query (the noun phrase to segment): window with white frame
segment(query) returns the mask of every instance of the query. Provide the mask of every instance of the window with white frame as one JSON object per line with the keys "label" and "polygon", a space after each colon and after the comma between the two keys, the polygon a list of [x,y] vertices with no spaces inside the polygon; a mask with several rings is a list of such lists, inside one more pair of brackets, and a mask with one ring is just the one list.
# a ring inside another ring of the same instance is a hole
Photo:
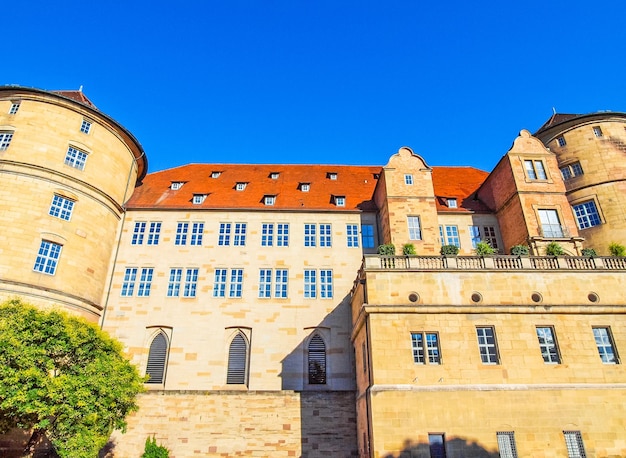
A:
{"label": "window with white frame", "polygon": [[576,162],[560,167],[561,174],[563,179],[566,180],[579,176],[583,175],[584,173],[580,162]]}
{"label": "window with white frame", "polygon": [[276,298],[288,298],[288,269],[259,269],[259,298],[271,298],[272,296]]}
{"label": "window with white frame", "polygon": [[361,224],[361,240],[363,248],[374,248],[375,246],[374,226],[370,224]]}
{"label": "window with white frame", "polygon": [[178,190],[182,188],[184,184],[184,182],[171,182],[170,189],[173,190]]}
{"label": "window with white frame", "polygon": [[304,298],[317,298],[317,291],[316,270],[312,269],[304,269]]}
{"label": "window with white frame", "polygon": [[207,196],[206,194],[194,194],[192,200],[192,204],[197,205],[198,205],[202,204],[205,200]]}
{"label": "window with white frame", "polygon": [[411,174],[405,174],[404,177],[404,181],[406,185],[413,185],[413,175]]}
{"label": "window with white frame", "polygon": [[289,246],[289,223],[278,223],[277,226],[276,241],[276,245],[280,247],[285,247]]}
{"label": "window with white frame", "polygon": [[9,146],[13,136],[13,132],[1,131],[0,132],[0,151],[4,151],[8,149]]}
{"label": "window with white frame", "polygon": [[270,174],[270,178],[274,180],[277,180],[279,177],[280,173],[278,172],[271,172]]}
{"label": "window with white frame", "polygon": [[510,431],[504,432],[497,432],[497,437],[498,447],[500,458],[518,458],[517,450],[514,436],[514,432]]}
{"label": "window with white frame", "polygon": [[199,268],[187,268],[185,274],[185,281],[183,287],[183,297],[196,297]]}
{"label": "window with white frame", "polygon": [[304,226],[304,247],[315,247],[317,244],[317,224],[312,224],[306,223]]}
{"label": "window with white frame", "polygon": [[230,277],[228,274],[228,269],[216,269],[215,271],[213,297],[226,297],[226,291],[228,288],[228,297],[233,298],[242,298],[243,273],[243,269],[230,269]]}
{"label": "window with white frame", "polygon": [[331,299],[333,296],[333,271],[326,269],[322,269],[319,271],[320,283],[320,298],[325,299]]}
{"label": "window with white frame", "polygon": [[243,333],[238,332],[230,343],[229,348],[227,374],[226,384],[232,384],[247,385],[249,361],[249,345],[248,341]]}
{"label": "window with white frame", "polygon": [[409,236],[409,240],[421,240],[421,227],[420,220],[419,216],[407,216],[407,221]]}
{"label": "window with white frame", "polygon": [[527,175],[530,180],[546,180],[547,178],[543,161],[539,160],[524,160],[524,163]]}
{"label": "window with white frame", "polygon": [[191,236],[190,245],[194,246],[198,246],[202,245],[203,239],[204,222],[193,222],[192,225],[192,229]]}
{"label": "window with white frame", "polygon": [[53,197],[51,205],[49,211],[49,215],[68,221],[70,220],[74,205],[74,201],[56,194]]}
{"label": "window with white frame", "polygon": [[331,224],[319,224],[319,247],[332,247],[332,241]]}
{"label": "window with white frame", "polygon": [[230,245],[231,229],[231,223],[220,223],[220,225],[218,237],[218,246],[226,246]]}
{"label": "window with white frame", "polygon": [[17,113],[20,107],[20,102],[12,102],[11,106],[9,110],[8,114],[13,115]]}
{"label": "window with white frame", "polygon": [[238,191],[242,191],[246,189],[247,183],[245,182],[237,182],[235,188]]}
{"label": "window with white frame", "polygon": [[214,178],[218,178],[221,174],[221,171],[212,171],[211,176],[211,178],[216,179]]}
{"label": "window with white frame", "polygon": [[566,447],[568,455],[568,458],[586,458],[582,436],[580,431],[563,431]]}
{"label": "window with white frame", "polygon": [[132,238],[131,243],[133,245],[142,245],[143,243],[146,227],[147,223],[145,222],[135,222]]}
{"label": "window with white frame", "polygon": [[81,124],[80,131],[81,132],[87,134],[89,134],[92,126],[92,122],[88,121],[90,120],[83,119]]}
{"label": "window with white frame", "polygon": [[477,327],[476,330],[477,333],[478,345],[481,358],[483,364],[490,364],[494,365],[499,363],[499,361],[496,344],[495,331],[493,327]]}
{"label": "window with white frame", "polygon": [[472,225],[468,227],[472,245],[472,248],[476,248],[478,243],[482,240],[479,226],[473,225]]}
{"label": "window with white frame", "polygon": [[54,275],[59,261],[62,247],[62,245],[46,240],[42,240],[41,242],[33,269],[35,271],[50,275]]}
{"label": "window with white frame", "polygon": [[261,240],[261,246],[273,246],[274,240],[274,223],[262,223]]}
{"label": "window with white frame", "polygon": [[141,297],[145,297],[150,295],[151,286],[154,270],[153,268],[142,268],[141,270],[137,292],[137,296]]}
{"label": "window with white frame", "polygon": [[247,223],[235,223],[233,242],[233,246],[245,246],[246,242]]}
{"label": "window with white frame", "polygon": [[346,227],[347,247],[359,248],[359,239],[358,224],[347,224]]}
{"label": "window with white frame", "polygon": [[440,351],[439,344],[438,333],[434,332],[412,332],[411,335],[412,349],[414,362],[420,364],[441,364]]}
{"label": "window with white frame", "polygon": [[573,206],[574,213],[576,217],[579,229],[585,229],[591,227],[596,226],[601,224],[600,216],[595,203],[593,200],[574,205]]}
{"label": "window with white frame", "polygon": [[126,297],[134,296],[133,295],[137,276],[138,268],[133,267],[129,267],[125,269],[122,285],[121,292],[121,296]]}
{"label": "window with white frame", "polygon": [[554,333],[554,329],[550,326],[542,327],[537,326],[536,329],[540,349],[542,357],[545,363],[552,364],[560,364],[560,358],[557,344]]}
{"label": "window with white frame", "polygon": [[460,239],[458,229],[458,227],[454,225],[446,225],[444,226],[439,226],[440,230],[440,236],[442,245],[454,245],[460,248],[461,244],[460,243]]}
{"label": "window with white frame", "polygon": [[175,245],[186,245],[188,233],[189,223],[185,222],[180,222],[177,224],[177,228],[175,238]]}
{"label": "window with white frame", "polygon": [[599,126],[594,126],[593,128],[593,132],[595,136],[595,137],[599,138],[603,137],[603,133],[601,127]]}
{"label": "window with white frame", "polygon": [[558,138],[557,136],[557,142],[560,147],[562,147],[566,145],[566,141],[564,137],[563,136],[559,136]]}
{"label": "window with white frame", "polygon": [[327,178],[331,180],[337,180],[338,176],[339,175],[335,172],[328,172],[327,174]]}
{"label": "window with white frame", "polygon": [[316,333],[309,342],[307,350],[308,355],[308,384],[318,384],[325,385],[327,380],[326,367],[326,346],[320,335]]}
{"label": "window with white frame", "polygon": [[552,238],[556,238],[563,237],[564,235],[563,229],[560,223],[560,220],[558,216],[557,210],[553,209],[539,209],[538,212],[539,217],[541,226],[541,230],[543,237]]}
{"label": "window with white frame", "polygon": [[457,199],[455,198],[447,198],[446,201],[446,205],[450,208],[457,208]]}
{"label": "window with white frame", "polygon": [[182,279],[182,275],[183,269],[181,268],[171,268],[170,271],[169,280],[168,284],[167,297],[180,297],[180,292]]}
{"label": "window with white frame", "polygon": [[346,200],[345,196],[334,196],[335,205],[339,207],[345,207],[346,201]]}
{"label": "window with white frame", "polygon": [[592,327],[594,337],[601,361],[606,364],[618,364],[619,362],[611,331],[609,327]]}
{"label": "window with white frame", "polygon": [[276,196],[274,195],[268,195],[264,196],[264,205],[268,206],[272,206],[275,204]]}
{"label": "window with white frame", "polygon": [[309,192],[310,190],[310,183],[300,183],[300,190],[303,192]]}
{"label": "window with white frame", "polygon": [[231,269],[229,297],[234,298],[242,298],[243,273],[243,269]]}
{"label": "window with white frame", "polygon": [[149,229],[148,227],[147,245],[158,245],[160,236],[161,226],[161,222],[150,222]]}
{"label": "window with white frame", "polygon": [[167,286],[167,297],[180,297],[181,286],[182,284],[183,297],[196,297],[196,293],[198,286],[198,269],[194,267],[188,268],[184,270],[185,275],[184,278],[185,280],[183,284],[183,269],[180,267],[172,267],[170,270],[170,275],[169,282]]}
{"label": "window with white frame", "polygon": [[163,384],[166,370],[168,351],[168,340],[166,336],[163,332],[159,332],[153,339],[149,348],[148,359],[146,369],[146,374],[149,379],[144,383],[151,384]]}
{"label": "window with white frame", "polygon": [[87,153],[76,148],[72,146],[70,146],[67,151],[64,162],[65,164],[75,168],[82,171],[85,167],[87,158]]}

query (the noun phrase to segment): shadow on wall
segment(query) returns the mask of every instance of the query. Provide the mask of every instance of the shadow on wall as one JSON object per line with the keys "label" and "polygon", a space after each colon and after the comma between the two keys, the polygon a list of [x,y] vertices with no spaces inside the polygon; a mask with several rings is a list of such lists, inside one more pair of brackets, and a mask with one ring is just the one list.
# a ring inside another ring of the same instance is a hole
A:
{"label": "shadow on wall", "polygon": [[461,438],[455,438],[453,439],[446,439],[445,446],[445,451],[435,450],[431,453],[430,447],[428,443],[415,443],[409,440],[405,441],[402,451],[398,454],[387,454],[382,458],[429,458],[437,456],[448,458],[500,458],[500,452],[490,452],[474,442],[469,442]]}

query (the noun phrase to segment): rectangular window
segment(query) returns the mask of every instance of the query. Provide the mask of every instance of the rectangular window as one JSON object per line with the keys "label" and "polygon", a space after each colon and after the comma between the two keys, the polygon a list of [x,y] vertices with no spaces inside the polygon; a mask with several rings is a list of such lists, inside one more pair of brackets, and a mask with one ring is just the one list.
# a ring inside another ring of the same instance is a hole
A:
{"label": "rectangular window", "polygon": [[221,246],[226,246],[230,245],[231,223],[220,223],[220,226],[218,240],[218,245]]}
{"label": "rectangular window", "polygon": [[239,182],[237,183],[236,184],[236,188],[234,188],[238,191],[242,191],[245,190],[247,183],[243,182]]}
{"label": "rectangular window", "polygon": [[447,206],[450,208],[457,208],[457,199],[455,198],[448,198],[447,201]]}
{"label": "rectangular window", "polygon": [[272,195],[266,195],[268,196],[264,196],[264,205],[268,206],[272,206],[275,204],[276,196]]}
{"label": "rectangular window", "polygon": [[236,246],[245,246],[246,239],[247,223],[235,223],[235,227],[233,245]]}
{"label": "rectangular window", "polygon": [[468,228],[470,235],[472,246],[472,248],[476,248],[477,244],[481,241],[480,229],[479,226],[473,226],[473,225]]}
{"label": "rectangular window", "polygon": [[272,269],[260,269],[259,274],[259,298],[271,298],[272,274]]}
{"label": "rectangular window", "polygon": [[74,204],[74,201],[55,194],[52,201],[49,211],[49,215],[68,221],[70,220]]}
{"label": "rectangular window", "polygon": [[9,114],[12,115],[16,114],[18,111],[20,106],[20,102],[14,102],[13,104],[12,102],[9,112]]}
{"label": "rectangular window", "polygon": [[495,331],[493,327],[476,327],[478,343],[481,359],[483,364],[497,364],[499,363],[496,345],[495,335]]}
{"label": "rectangular window", "polygon": [[84,170],[86,162],[87,157],[87,153],[70,146],[66,154],[64,163],[79,170]]}
{"label": "rectangular window", "polygon": [[216,269],[215,272],[214,286],[213,295],[215,297],[225,297],[225,293],[227,278],[227,269]]}
{"label": "rectangular window", "polygon": [[599,138],[603,137],[603,133],[601,127],[597,126],[596,126],[592,128],[594,129],[593,130],[595,137]]}
{"label": "rectangular window", "polygon": [[589,201],[576,205],[574,205],[573,208],[577,221],[579,229],[583,229],[599,225],[601,224],[601,222],[597,208],[594,201]]}
{"label": "rectangular window", "polygon": [[514,432],[497,432],[497,437],[498,447],[500,458],[517,458],[518,456],[515,443]]}
{"label": "rectangular window", "polygon": [[528,178],[531,180],[546,180],[547,178],[542,160],[524,160],[524,162]]}
{"label": "rectangular window", "polygon": [[579,176],[584,174],[582,167],[579,161],[570,165],[573,177],[574,176]]}
{"label": "rectangular window", "polygon": [[158,245],[159,241],[161,226],[161,222],[150,222],[147,241],[147,245]]}
{"label": "rectangular window", "polygon": [[359,244],[358,225],[354,224],[347,224],[346,227],[347,242],[347,246],[350,247],[358,248]]}
{"label": "rectangular window", "polygon": [[146,222],[136,222],[134,226],[134,229],[131,244],[134,245],[139,245],[143,244],[144,237],[146,226]]}
{"label": "rectangular window", "polygon": [[275,272],[275,294],[274,292],[276,298],[288,298],[288,269],[276,269]]}
{"label": "rectangular window", "polygon": [[408,185],[413,185],[413,176],[410,174],[405,174],[404,176],[405,184]]}
{"label": "rectangular window", "polygon": [[556,238],[563,237],[564,234],[562,229],[558,215],[556,210],[548,209],[539,209],[538,212],[541,225],[542,233],[544,237],[552,238]]}
{"label": "rectangular window", "polygon": [[232,297],[238,298],[242,297],[243,272],[243,269],[231,269],[229,297],[234,298]]}
{"label": "rectangular window", "polygon": [[278,223],[277,226],[277,246],[281,247],[285,247],[289,246],[289,223]]}
{"label": "rectangular window", "polygon": [[572,176],[571,170],[569,166],[565,166],[560,168],[561,174],[563,179],[566,180],[567,180],[573,177]]}
{"label": "rectangular window", "polygon": [[171,182],[170,189],[173,190],[177,190],[181,189],[184,184],[184,182]]}
{"label": "rectangular window", "polygon": [[332,270],[319,270],[320,284],[320,297],[323,299],[331,299],[333,296],[333,274]]}
{"label": "rectangular window", "polygon": [[580,431],[563,431],[566,447],[568,455],[568,458],[586,458],[586,455],[582,438]]}
{"label": "rectangular window", "polygon": [[42,240],[40,246],[33,270],[54,276],[60,256],[62,245],[50,241]]}
{"label": "rectangular window", "polygon": [[557,343],[555,339],[554,330],[552,327],[537,327],[536,330],[537,335],[542,356],[545,363],[554,364],[560,364],[560,358]]}
{"label": "rectangular window", "polygon": [[196,222],[192,224],[192,229],[190,245],[194,246],[198,246],[202,245],[203,237],[204,223],[200,222]]}
{"label": "rectangular window", "polygon": [[315,247],[316,245],[316,225],[314,224],[305,224],[304,231],[304,246],[309,247]]}
{"label": "rectangular window", "polygon": [[[287,298],[288,274],[288,269],[276,269],[274,272],[274,277],[272,277],[272,269],[260,269],[259,282],[259,298],[270,298],[273,290],[274,298]],[[274,278],[274,287],[272,291],[272,278]]]}
{"label": "rectangular window", "polygon": [[8,149],[9,146],[13,136],[13,132],[0,132],[0,151],[4,151]]}
{"label": "rectangular window", "polygon": [[562,147],[566,145],[566,141],[563,136],[559,136],[557,139],[558,144],[561,148]]}
{"label": "rectangular window", "polygon": [[601,361],[606,364],[618,364],[618,358],[611,332],[609,327],[593,327],[593,333]]}
{"label": "rectangular window", "polygon": [[331,225],[329,224],[319,224],[319,242],[320,247],[332,247],[332,242]]}
{"label": "rectangular window", "polygon": [[482,237],[483,240],[489,243],[492,248],[497,249],[498,247],[497,239],[496,234],[495,227],[493,226],[483,226],[483,230]]}
{"label": "rectangular window", "polygon": [[300,183],[300,190],[303,192],[309,192],[310,190],[310,183]]}
{"label": "rectangular window", "polygon": [[416,333],[411,333],[413,357],[415,363],[422,364],[441,364],[440,357],[439,342],[437,333],[421,332],[414,332]]}
{"label": "rectangular window", "polygon": [[194,194],[193,197],[192,202],[194,205],[198,205],[202,204],[205,200],[207,196],[206,194]]}
{"label": "rectangular window", "polygon": [[335,196],[335,205],[339,207],[345,207],[345,196]]}
{"label": "rectangular window", "polygon": [[444,226],[445,241],[444,245],[454,245],[460,248],[460,240],[457,226]]}
{"label": "rectangular window", "polygon": [[182,278],[182,268],[170,268],[170,274],[169,278],[167,296],[170,297],[179,297]]}
{"label": "rectangular window", "polygon": [[304,298],[316,298],[317,296],[316,270],[310,269],[304,269]]}
{"label": "rectangular window", "polygon": [[570,179],[574,177],[583,175],[584,173],[580,162],[577,162],[564,166],[560,168],[561,174],[564,180]]}
{"label": "rectangular window", "polygon": [[409,236],[409,240],[421,240],[421,229],[419,216],[407,216],[407,220]]}
{"label": "rectangular window", "polygon": [[429,442],[430,458],[446,458],[445,443],[445,435],[442,433],[429,433]]}
{"label": "rectangular window", "polygon": [[149,296],[150,294],[151,284],[153,276],[154,268],[142,268],[138,287],[137,296]]}
{"label": "rectangular window", "polygon": [[83,119],[82,124],[81,122],[80,132],[87,134],[89,134],[92,124],[90,121]]}
{"label": "rectangular window", "polygon": [[121,296],[125,297],[129,297],[133,295],[138,269],[136,268],[126,268],[125,271],[122,286],[121,292]]}
{"label": "rectangular window", "polygon": [[263,246],[273,246],[274,232],[274,224],[270,223],[262,223],[261,244]]}
{"label": "rectangular window", "polygon": [[185,222],[178,222],[177,227],[175,239],[175,245],[186,245],[187,241],[187,238],[189,223]]}
{"label": "rectangular window", "polygon": [[375,244],[374,231],[374,226],[369,224],[362,224],[361,227],[361,240],[363,248],[374,248]]}
{"label": "rectangular window", "polygon": [[183,297],[196,297],[196,294],[199,268],[187,268],[186,271],[184,287],[183,292]]}

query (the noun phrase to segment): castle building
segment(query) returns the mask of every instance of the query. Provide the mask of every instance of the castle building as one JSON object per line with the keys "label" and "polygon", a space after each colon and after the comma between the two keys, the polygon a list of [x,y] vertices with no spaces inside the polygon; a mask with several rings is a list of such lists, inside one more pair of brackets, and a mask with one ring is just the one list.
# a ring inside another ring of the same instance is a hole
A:
{"label": "castle building", "polygon": [[[556,115],[533,136],[524,130],[490,173],[470,167],[435,167],[404,146],[382,166],[211,164],[191,164],[147,174],[147,159],[139,143],[127,130],[97,109],[80,91],[53,92],[17,87],[0,87],[0,225],[0,298],[19,297],[43,307],[62,307],[95,321],[124,344],[128,356],[149,378],[127,432],[113,434],[115,457],[139,456],[147,437],[154,436],[176,456],[369,457],[542,456],[620,456],[626,454],[624,394],[626,377],[618,352],[626,344],[625,301],[620,293],[626,268],[623,258],[580,256],[590,246],[606,256],[609,242],[626,242],[626,228],[620,214],[626,207],[619,157],[626,134],[623,114]],[[531,256],[508,256],[512,245],[528,245]],[[568,256],[545,256],[547,246],[558,242]],[[496,249],[493,256],[475,255],[481,241]],[[442,246],[458,247],[458,256],[441,256]],[[393,254],[377,255],[379,245],[393,245]],[[595,135],[596,126],[610,141]]]}

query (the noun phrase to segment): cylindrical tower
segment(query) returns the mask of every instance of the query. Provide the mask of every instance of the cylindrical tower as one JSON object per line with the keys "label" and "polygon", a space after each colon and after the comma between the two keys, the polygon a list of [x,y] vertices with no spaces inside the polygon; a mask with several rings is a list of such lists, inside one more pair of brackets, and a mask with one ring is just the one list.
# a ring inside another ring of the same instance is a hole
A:
{"label": "cylindrical tower", "polygon": [[610,112],[599,112],[585,115],[563,114],[555,114],[535,134],[556,156],[567,191],[567,196],[580,230],[580,235],[585,237],[585,246],[593,248],[600,254],[608,254],[609,243],[615,242],[626,245],[626,113]]}
{"label": "cylindrical tower", "polygon": [[0,86],[0,300],[18,296],[39,306],[59,306],[97,322],[102,308],[101,303],[125,201],[130,197],[136,184],[146,173],[147,161],[141,146],[131,133],[115,121],[101,112],[79,91],[52,92],[22,87]]}

